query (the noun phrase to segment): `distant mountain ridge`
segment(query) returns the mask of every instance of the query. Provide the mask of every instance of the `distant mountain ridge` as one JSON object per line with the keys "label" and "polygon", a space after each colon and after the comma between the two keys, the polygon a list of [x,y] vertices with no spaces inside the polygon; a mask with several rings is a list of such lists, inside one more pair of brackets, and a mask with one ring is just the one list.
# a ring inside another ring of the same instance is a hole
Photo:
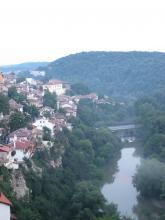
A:
{"label": "distant mountain ridge", "polygon": [[0,66],[0,71],[5,72],[9,72],[9,71],[13,72],[18,71],[28,71],[36,69],[41,66],[42,66],[42,67],[47,65],[50,63],[46,62],[28,62],[19,64],[8,65]]}
{"label": "distant mountain ridge", "polygon": [[121,98],[125,98],[135,99],[140,96],[152,94],[154,92],[164,89],[165,77],[165,53],[155,52],[136,52],[84,52],[67,56],[59,59],[40,69],[45,70],[48,78],[57,78],[71,82],[82,82],[90,87],[92,91],[94,91],[112,96],[113,97]]}

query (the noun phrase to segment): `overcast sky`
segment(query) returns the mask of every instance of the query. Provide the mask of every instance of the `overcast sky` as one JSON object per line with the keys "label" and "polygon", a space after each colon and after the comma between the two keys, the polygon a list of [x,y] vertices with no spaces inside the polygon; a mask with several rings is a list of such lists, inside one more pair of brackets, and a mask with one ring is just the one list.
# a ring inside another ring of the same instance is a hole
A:
{"label": "overcast sky", "polygon": [[165,0],[0,0],[0,65],[5,64],[18,63],[28,61],[51,61],[63,56],[82,51],[94,51],[98,50],[113,51],[128,51],[132,50],[153,51],[165,51]]}

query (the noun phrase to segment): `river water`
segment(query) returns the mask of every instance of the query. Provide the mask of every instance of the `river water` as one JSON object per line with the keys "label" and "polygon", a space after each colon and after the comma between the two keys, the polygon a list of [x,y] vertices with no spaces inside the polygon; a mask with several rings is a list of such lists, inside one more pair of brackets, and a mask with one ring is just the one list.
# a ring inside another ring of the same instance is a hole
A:
{"label": "river water", "polygon": [[101,191],[107,201],[110,203],[112,202],[118,206],[118,210],[122,215],[126,215],[135,218],[133,219],[137,219],[137,217],[133,212],[133,208],[137,203],[137,197],[138,193],[136,189],[133,185],[132,183],[132,179],[136,171],[136,167],[140,164],[140,157],[136,156],[135,155],[135,148],[125,148],[121,150],[121,158],[118,162],[118,170],[114,177],[114,182],[112,183],[105,183],[102,188]]}
{"label": "river water", "polygon": [[138,193],[132,182],[134,176],[136,172],[136,168],[141,162],[141,158],[135,154],[135,148],[131,147],[132,148],[123,148],[121,151],[121,157],[118,162],[117,166],[118,168],[114,176],[112,170],[114,170],[113,166],[108,166],[105,171],[106,175],[104,183],[101,191],[108,203],[112,203],[116,204],[121,215],[125,215],[131,217],[136,220],[164,220],[165,218],[164,212],[165,208],[165,201],[158,201],[154,199],[145,199],[140,197],[138,198]]}

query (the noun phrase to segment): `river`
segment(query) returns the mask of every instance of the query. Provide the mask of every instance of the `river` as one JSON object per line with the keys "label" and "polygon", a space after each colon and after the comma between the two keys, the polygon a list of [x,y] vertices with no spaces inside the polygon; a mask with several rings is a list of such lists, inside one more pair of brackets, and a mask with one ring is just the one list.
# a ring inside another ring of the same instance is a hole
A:
{"label": "river", "polygon": [[138,157],[134,155],[135,151],[135,148],[125,148],[121,150],[121,158],[118,162],[118,170],[114,177],[114,182],[112,183],[105,183],[101,189],[102,193],[106,199],[109,203],[113,202],[113,203],[118,205],[118,209],[121,213],[121,214],[130,216],[135,218],[133,219],[137,219],[136,215],[133,212],[133,208],[137,203],[137,196],[138,194],[135,187],[133,186],[132,182],[132,178],[136,171],[136,166],[140,164],[140,157]]}
{"label": "river", "polygon": [[160,220],[165,219],[164,213],[165,207],[165,201],[159,201],[150,199],[138,198],[138,193],[136,189],[133,185],[132,181],[135,174],[137,165],[141,164],[141,158],[135,154],[135,148],[131,147],[129,148],[123,148],[121,151],[121,157],[118,161],[118,168],[113,178],[112,177],[112,167],[107,167],[105,173],[106,173],[105,182],[102,187],[101,191],[105,198],[108,202],[116,204],[121,215],[125,215],[131,217],[136,220]]}

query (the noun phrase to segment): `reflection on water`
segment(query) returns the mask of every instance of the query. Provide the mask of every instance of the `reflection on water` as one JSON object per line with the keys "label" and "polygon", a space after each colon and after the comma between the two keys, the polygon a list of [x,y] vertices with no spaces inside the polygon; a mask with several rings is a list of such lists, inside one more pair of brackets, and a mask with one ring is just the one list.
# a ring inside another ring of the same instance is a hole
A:
{"label": "reflection on water", "polygon": [[133,208],[137,203],[137,194],[138,194],[135,187],[133,186],[132,182],[132,178],[136,171],[136,166],[140,164],[140,157],[135,157],[134,155],[135,149],[133,148],[123,148],[121,152],[121,158],[118,162],[118,171],[115,176],[114,182],[112,183],[105,183],[101,190],[104,196],[107,200],[108,202],[112,202],[118,205],[118,210],[122,213],[120,214],[127,215],[133,217],[137,220],[137,218],[133,212]]}
{"label": "reflection on water", "polygon": [[131,217],[137,220],[165,220],[165,215],[163,214],[165,209],[165,201],[159,201],[152,199],[142,199],[138,194],[135,188],[132,183],[132,178],[136,171],[136,166],[140,164],[140,157],[135,155],[135,148],[124,148],[121,152],[121,157],[118,162],[118,170],[114,165],[116,173],[113,178],[112,166],[105,170],[107,175],[105,179],[105,183],[101,190],[104,196],[109,203],[117,204],[118,210],[122,215],[126,215]]}

